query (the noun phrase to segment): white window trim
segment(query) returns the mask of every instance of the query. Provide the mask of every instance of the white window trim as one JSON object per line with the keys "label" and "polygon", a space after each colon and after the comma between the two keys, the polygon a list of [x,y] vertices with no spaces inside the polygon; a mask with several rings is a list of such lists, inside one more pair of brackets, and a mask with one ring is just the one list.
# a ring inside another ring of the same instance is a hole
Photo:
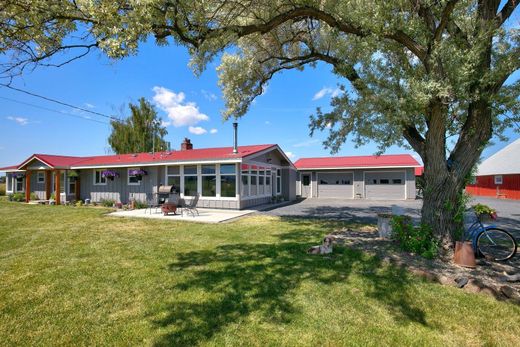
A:
{"label": "white window trim", "polygon": [[22,177],[22,187],[19,191],[17,188],[18,180],[18,178],[13,178],[14,181],[13,192],[18,193],[23,193],[25,192],[26,182],[25,183],[26,177],[24,177],[26,176]]}
{"label": "white window trim", "polygon": [[[196,189],[197,193],[201,194],[201,185],[202,183],[200,177],[200,171],[201,173],[200,165],[183,165],[182,168],[181,183],[182,181],[182,197],[187,197],[192,198],[196,196],[190,195],[186,195],[184,194],[185,190],[184,183],[185,177],[196,177],[197,179],[197,187]],[[197,170],[196,169],[196,174],[184,174],[184,170],[185,166],[196,166]]]}
{"label": "white window trim", "polygon": [[[277,180],[276,189],[276,193],[277,195],[281,195],[282,193],[282,169],[276,169],[276,182]],[[278,184],[278,178],[280,178],[280,184]],[[279,175],[278,176],[278,171],[281,174]],[[312,176],[311,178],[311,183],[312,181]],[[312,187],[311,190],[312,192]],[[311,194],[312,196],[312,193]]]}
{"label": "white window trim", "polygon": [[[218,181],[217,197],[221,198],[222,199],[230,199],[235,200],[239,197],[239,193],[240,189],[238,189],[238,185],[242,183],[237,180],[238,165],[234,164],[235,169],[235,173],[228,173],[222,174],[220,170],[221,170],[221,165],[232,165],[229,163],[225,163],[223,164],[219,164],[218,166],[218,170],[217,183]],[[233,197],[222,197],[221,190],[221,188],[222,176],[235,176],[235,196]]]}
{"label": "white window trim", "polygon": [[[37,177],[37,183],[44,184],[45,182],[45,172],[43,172],[39,171],[39,173],[38,171],[36,175]],[[41,181],[40,178],[43,178]]]}
{"label": "white window trim", "polygon": [[13,193],[13,178],[8,176],[10,175],[8,174],[6,174],[6,193]]}
{"label": "white window trim", "polygon": [[495,175],[494,178],[494,184],[497,185],[502,185],[503,183],[503,176],[501,175]]}
{"label": "white window trim", "polygon": [[[104,179],[101,175],[101,172],[105,169],[93,169],[93,185],[96,186],[106,186],[108,181],[106,177]],[[99,171],[100,173],[100,179],[104,180],[104,183],[102,182],[97,183],[96,180],[96,172]]]}
{"label": "white window trim", "polygon": [[130,182],[130,177],[135,177],[135,175],[130,175],[129,172],[131,170],[138,169],[140,168],[133,167],[131,168],[127,168],[127,185],[132,186],[140,186],[141,184],[141,180],[140,180],[136,183]]}
{"label": "white window trim", "polygon": [[[220,185],[216,182],[219,182],[220,177],[219,173],[220,167],[220,165],[214,164],[202,164],[200,167],[200,178],[197,179],[200,180],[201,189],[200,190],[200,197],[203,198],[213,198],[220,197],[220,188],[217,186]],[[210,195],[210,196],[203,195],[202,188],[202,178],[205,177],[209,177],[214,176],[215,178],[215,194],[214,196]],[[215,170],[213,174],[203,174],[202,171],[202,167],[204,166],[214,166],[214,170]]]}

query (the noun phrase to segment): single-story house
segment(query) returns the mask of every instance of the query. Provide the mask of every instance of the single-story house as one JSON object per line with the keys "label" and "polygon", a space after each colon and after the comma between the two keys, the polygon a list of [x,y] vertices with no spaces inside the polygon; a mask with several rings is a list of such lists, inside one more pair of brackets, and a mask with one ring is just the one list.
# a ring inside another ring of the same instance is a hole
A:
{"label": "single-story house", "polygon": [[48,200],[53,194],[57,204],[67,200],[82,200],[89,199],[94,202],[109,200],[116,202],[127,203],[133,200],[144,202],[150,200],[159,187],[165,185],[174,186],[182,198],[190,198],[200,193],[199,207],[241,209],[269,202],[273,196],[281,196],[287,200],[296,199],[294,183],[296,172],[295,167],[278,145],[263,145],[194,149],[190,140],[185,139],[180,150],[162,152],[80,157],[34,154],[19,165],[2,168],[0,170],[7,173],[6,193],[24,192],[26,201],[30,201],[30,193],[35,193],[39,199]]}
{"label": "single-story house", "polygon": [[485,160],[478,166],[476,176],[474,181],[466,187],[466,192],[475,196],[483,196],[499,198],[514,199],[520,199],[520,139],[517,140],[508,145]]}
{"label": "single-story house", "polygon": [[180,198],[190,199],[199,194],[198,207],[234,209],[242,209],[270,202],[275,197],[280,196],[287,200],[293,200],[300,196],[304,198],[325,197],[348,199],[415,199],[415,181],[414,168],[421,166],[411,155],[394,155],[316,158],[303,158],[293,164],[277,144],[194,149],[190,139],[185,139],[179,150],[151,153],[142,153],[83,157],[34,154],[18,165],[1,168],[7,175],[7,193],[24,193],[26,201],[30,201],[32,192],[41,200],[55,199],[57,204],[67,201],[90,199],[93,203],[108,200],[125,204],[133,200],[143,202],[150,201],[162,186],[174,187]]}
{"label": "single-story house", "polygon": [[354,199],[375,199],[396,200],[415,199],[416,190],[415,185],[415,168],[422,167],[410,154],[401,155],[361,156],[309,158],[303,158],[296,161],[295,165],[298,171],[297,186],[297,195],[304,197]]}

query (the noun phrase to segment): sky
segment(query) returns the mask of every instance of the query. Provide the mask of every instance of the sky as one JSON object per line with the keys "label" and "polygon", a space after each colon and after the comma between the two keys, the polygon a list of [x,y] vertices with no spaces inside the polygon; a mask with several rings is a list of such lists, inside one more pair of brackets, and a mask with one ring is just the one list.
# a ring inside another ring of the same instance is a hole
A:
{"label": "sky", "polygon": [[[188,65],[189,57],[186,48],[177,46],[156,47],[151,39],[141,47],[138,55],[117,61],[110,61],[100,53],[94,53],[59,68],[40,67],[15,79],[12,86],[106,115],[128,116],[128,104],[144,97],[154,104],[168,131],[166,140],[171,142],[172,149],[178,149],[184,137],[190,138],[195,148],[233,146],[232,121],[223,122],[221,115],[224,103],[217,81],[216,69],[218,60],[211,63],[200,77],[196,77]],[[330,151],[321,145],[328,133],[318,133],[310,138],[308,125],[310,116],[319,107],[326,111],[330,109],[330,98],[338,93],[338,83],[345,83],[333,74],[329,65],[320,64],[315,68],[308,68],[303,71],[285,71],[276,75],[261,96],[257,98],[247,114],[239,120],[238,145],[257,144],[278,144],[293,161],[301,157],[330,156]],[[59,105],[0,86],[0,167],[18,164],[34,153],[39,153],[82,156],[87,155],[100,155],[108,153],[109,147],[107,140],[111,130],[107,118]],[[352,142],[347,141],[337,155],[370,155],[378,151],[375,142],[356,149]],[[484,150],[483,157],[487,157],[516,139],[520,136],[511,130],[507,132],[509,142],[498,142]],[[395,146],[387,149],[386,154],[415,153]]]}

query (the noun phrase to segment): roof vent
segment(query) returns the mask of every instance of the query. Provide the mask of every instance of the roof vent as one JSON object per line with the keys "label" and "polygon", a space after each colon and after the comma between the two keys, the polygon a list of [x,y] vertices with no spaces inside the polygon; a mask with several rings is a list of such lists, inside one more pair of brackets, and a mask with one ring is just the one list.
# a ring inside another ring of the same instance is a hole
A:
{"label": "roof vent", "polygon": [[233,153],[236,154],[238,153],[237,137],[237,133],[238,123],[236,122],[233,123],[234,136],[233,149]]}
{"label": "roof vent", "polygon": [[138,155],[134,153],[135,154],[130,155],[135,158],[135,157],[139,156]]}

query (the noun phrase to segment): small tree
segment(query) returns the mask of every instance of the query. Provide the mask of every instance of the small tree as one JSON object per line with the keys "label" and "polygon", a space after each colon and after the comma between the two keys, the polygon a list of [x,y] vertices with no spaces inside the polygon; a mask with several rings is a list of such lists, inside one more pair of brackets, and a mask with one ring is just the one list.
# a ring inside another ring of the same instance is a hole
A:
{"label": "small tree", "polygon": [[168,145],[164,138],[168,131],[161,124],[161,119],[157,117],[157,112],[152,104],[144,98],[140,98],[138,105],[130,103],[129,106],[131,113],[130,117],[120,121],[115,120],[111,121],[112,131],[108,139],[108,141],[113,151],[118,154],[159,151],[167,150]]}

